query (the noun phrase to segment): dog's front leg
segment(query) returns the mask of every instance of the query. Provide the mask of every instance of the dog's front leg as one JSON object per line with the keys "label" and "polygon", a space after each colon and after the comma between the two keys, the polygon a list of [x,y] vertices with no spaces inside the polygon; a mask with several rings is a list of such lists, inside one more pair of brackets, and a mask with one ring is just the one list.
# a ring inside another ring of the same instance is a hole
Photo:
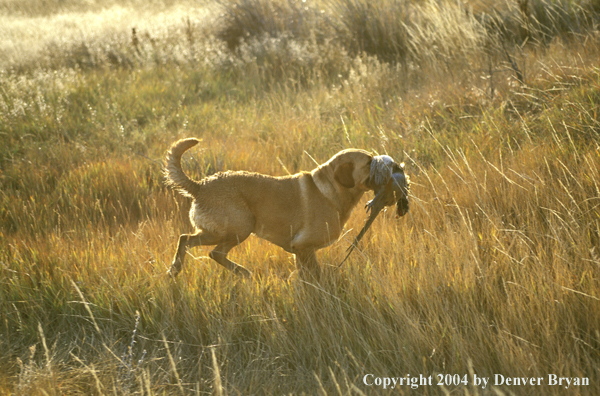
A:
{"label": "dog's front leg", "polygon": [[316,257],[315,249],[306,249],[304,250],[298,251],[295,253],[296,259],[296,267],[302,276],[312,276],[316,281],[320,280],[321,276],[321,269]]}

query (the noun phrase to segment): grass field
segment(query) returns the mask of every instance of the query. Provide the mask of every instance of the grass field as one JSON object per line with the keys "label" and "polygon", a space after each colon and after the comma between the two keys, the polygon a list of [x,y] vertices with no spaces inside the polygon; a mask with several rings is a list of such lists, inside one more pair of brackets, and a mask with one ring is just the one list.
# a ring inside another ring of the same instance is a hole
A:
{"label": "grass field", "polygon": [[[600,395],[600,142],[600,7],[596,1],[529,0],[505,3],[389,0],[288,0],[158,1],[0,0],[0,321],[0,394],[29,395],[253,395],[372,395]],[[366,217],[361,203],[353,213],[344,238],[317,254],[326,274],[320,285],[292,276],[293,256],[253,236],[229,255],[255,273],[252,280],[238,279],[207,258],[208,248],[196,248],[176,281],[166,276],[179,234],[192,231],[187,216],[189,201],[165,187],[161,172],[162,157],[173,140],[192,135],[203,142],[184,156],[184,169],[196,179],[222,170],[250,170],[277,175],[312,169],[343,148],[357,147],[405,161],[412,182],[410,214],[398,220],[390,213],[381,214],[356,251],[340,269],[335,269]],[[432,384],[388,385],[385,379],[421,377],[432,377]],[[515,384],[515,377],[542,378],[539,384]],[[474,376],[490,378],[486,386],[474,384]],[[555,385],[553,376],[573,379]]]}

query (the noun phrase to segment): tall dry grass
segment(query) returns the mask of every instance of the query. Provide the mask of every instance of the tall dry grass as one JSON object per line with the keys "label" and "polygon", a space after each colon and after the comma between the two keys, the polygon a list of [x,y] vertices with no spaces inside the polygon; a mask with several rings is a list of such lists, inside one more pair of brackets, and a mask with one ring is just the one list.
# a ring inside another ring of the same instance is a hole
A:
{"label": "tall dry grass", "polygon": [[[17,56],[2,59],[0,110],[0,394],[461,394],[482,395],[515,394],[596,395],[600,388],[599,213],[600,182],[598,37],[582,23],[552,30],[552,39],[516,39],[524,24],[510,25],[522,11],[508,7],[493,13],[478,3],[472,8],[453,4],[343,1],[326,3],[261,2],[275,27],[244,31],[236,43],[205,38],[227,33],[228,22],[253,24],[254,1],[218,4],[222,18],[185,18],[185,7],[149,5],[142,17],[114,17],[115,7],[102,10],[73,3],[53,3],[58,13],[3,2],[4,19],[16,13],[41,25],[42,32],[67,17],[92,27],[83,41],[91,57],[72,50],[83,43],[74,37],[60,46],[31,47],[17,40],[18,25],[9,25]],[[362,245],[342,268],[335,269],[365,215],[358,207],[348,224],[349,234],[318,255],[328,274],[320,285],[289,277],[294,268],[292,256],[254,237],[230,254],[255,272],[252,281],[237,279],[206,258],[203,247],[190,252],[194,257],[176,282],[165,276],[178,234],[189,231],[188,202],[163,186],[159,162],[170,142],[185,135],[203,138],[201,147],[184,158],[184,168],[196,178],[226,169],[246,169],[278,175],[310,169],[344,147],[358,147],[389,154],[406,163],[413,182],[410,214],[399,220],[385,213],[375,223]],[[545,378],[546,386],[477,386],[467,385],[400,387],[392,391],[364,385],[364,374],[396,377],[438,374]],[[547,386],[547,375],[589,378],[590,386]],[[395,44],[385,49],[367,43],[377,35],[407,39],[404,52]],[[587,4],[567,9],[593,20]],[[161,29],[151,30],[153,20],[171,20]],[[512,61],[524,78],[519,84]],[[110,62],[110,52],[124,61]],[[409,19],[392,19],[399,11]],[[130,28],[137,27],[136,45]]]}

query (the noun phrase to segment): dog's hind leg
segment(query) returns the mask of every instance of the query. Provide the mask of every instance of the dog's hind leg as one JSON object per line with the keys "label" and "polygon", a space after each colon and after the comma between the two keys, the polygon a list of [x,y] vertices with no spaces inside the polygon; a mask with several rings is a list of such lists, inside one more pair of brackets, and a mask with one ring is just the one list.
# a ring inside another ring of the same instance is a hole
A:
{"label": "dog's hind leg", "polygon": [[233,248],[238,245],[246,239],[249,235],[241,237],[237,236],[231,237],[221,242],[209,253],[209,257],[217,262],[237,275],[241,275],[247,278],[251,278],[251,272],[244,267],[238,264],[233,262],[226,257],[229,251]]}
{"label": "dog's hind leg", "polygon": [[168,274],[174,277],[178,275],[181,272],[185,257],[188,248],[203,245],[215,245],[219,243],[221,239],[205,231],[199,231],[194,234],[182,234],[179,239],[177,250],[170,269],[168,270]]}

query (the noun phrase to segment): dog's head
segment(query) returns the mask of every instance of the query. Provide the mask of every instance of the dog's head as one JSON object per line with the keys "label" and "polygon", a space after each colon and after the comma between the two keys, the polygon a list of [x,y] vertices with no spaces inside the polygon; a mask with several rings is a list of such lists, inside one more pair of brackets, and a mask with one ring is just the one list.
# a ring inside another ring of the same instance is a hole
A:
{"label": "dog's head", "polygon": [[378,202],[383,202],[386,207],[396,203],[398,216],[404,216],[409,211],[408,195],[410,183],[408,176],[404,173],[404,163],[398,164],[388,155],[374,156],[364,150],[343,150],[332,158],[329,162],[333,169],[333,177],[336,183],[345,188],[354,188],[362,190],[373,190],[378,198]]}

